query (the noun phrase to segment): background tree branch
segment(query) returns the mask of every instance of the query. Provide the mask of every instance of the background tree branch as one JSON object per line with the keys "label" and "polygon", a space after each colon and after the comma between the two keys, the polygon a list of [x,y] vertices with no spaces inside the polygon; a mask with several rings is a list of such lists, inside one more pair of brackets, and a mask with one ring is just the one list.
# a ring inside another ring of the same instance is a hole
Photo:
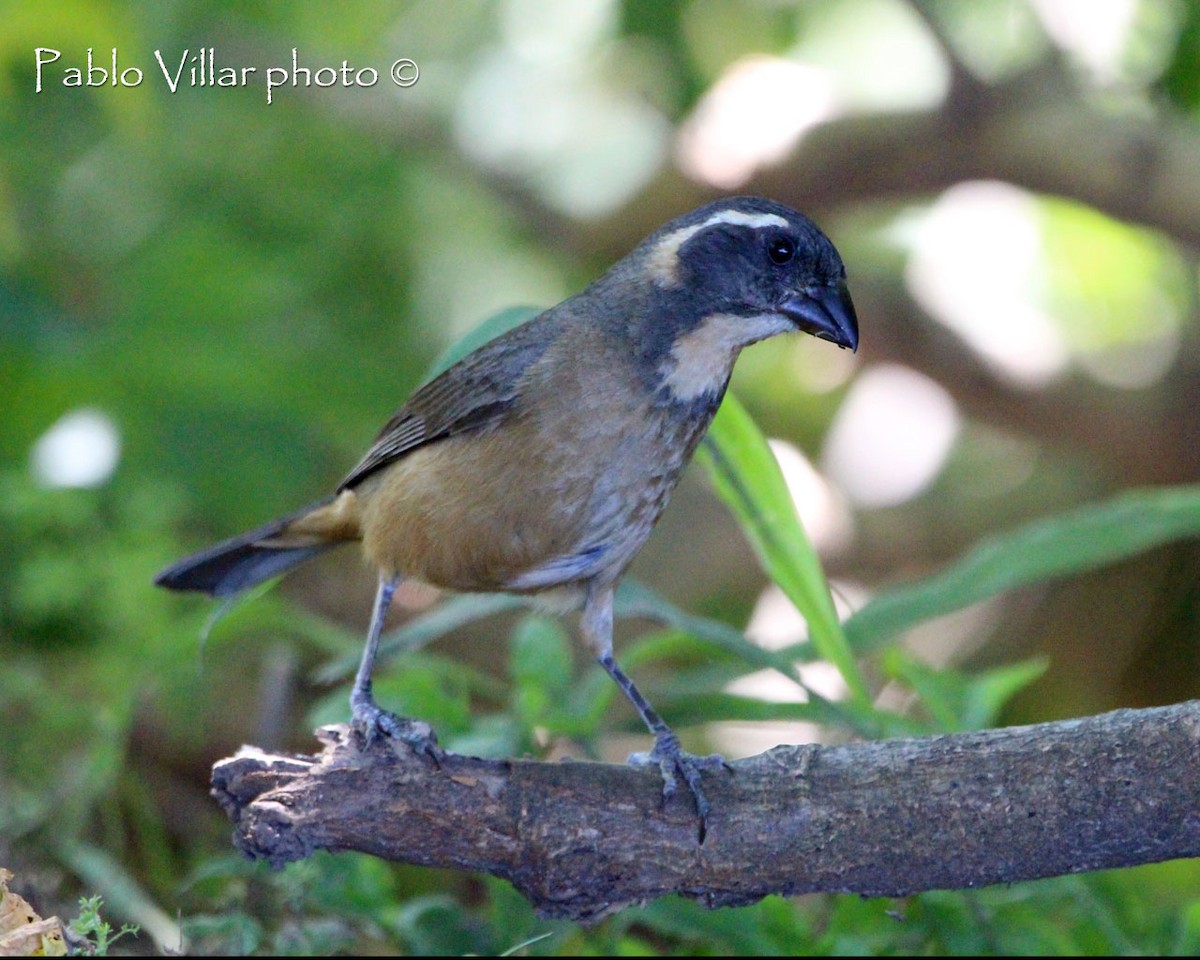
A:
{"label": "background tree branch", "polygon": [[705,776],[713,812],[706,841],[700,846],[691,802],[681,794],[662,809],[658,771],[619,765],[446,757],[441,767],[383,742],[363,751],[344,725],[319,730],[326,747],[319,758],[273,754],[249,747],[213,766],[213,792],[236,825],[235,841],[244,852],[278,866],[319,850],[356,850],[397,861],[486,872],[509,880],[545,915],[592,921],[623,907],[675,892],[713,906],[746,904],[772,893],[851,892],[869,896],[902,896],[929,889],[964,888],[1200,855],[1200,700],[1162,708],[1117,711],[1089,718],[953,735],[836,746],[783,746],[733,764],[730,773]]}

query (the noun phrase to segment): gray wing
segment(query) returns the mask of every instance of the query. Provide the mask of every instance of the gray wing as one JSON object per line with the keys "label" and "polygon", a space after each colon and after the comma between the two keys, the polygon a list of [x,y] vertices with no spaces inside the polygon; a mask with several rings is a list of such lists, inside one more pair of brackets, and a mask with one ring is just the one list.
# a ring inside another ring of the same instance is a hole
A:
{"label": "gray wing", "polygon": [[452,435],[478,429],[501,422],[506,417],[518,398],[522,380],[529,367],[541,357],[556,337],[551,313],[544,313],[481,347],[417,390],[402,408],[385,425],[366,454],[339,485],[338,491],[354,487],[371,474],[417,448]]}

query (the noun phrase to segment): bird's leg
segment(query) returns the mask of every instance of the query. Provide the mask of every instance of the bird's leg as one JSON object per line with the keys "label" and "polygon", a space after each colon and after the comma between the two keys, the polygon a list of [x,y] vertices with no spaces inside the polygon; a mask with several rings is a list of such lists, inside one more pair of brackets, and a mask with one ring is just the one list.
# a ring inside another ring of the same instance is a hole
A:
{"label": "bird's leg", "polygon": [[368,745],[380,735],[388,736],[404,741],[418,754],[426,755],[436,760],[442,754],[431,727],[423,722],[400,717],[379,707],[375,702],[372,693],[372,673],[383,626],[392,597],[400,581],[399,577],[386,577],[381,575],[376,595],[366,643],[350,697],[354,727],[361,731]]}
{"label": "bird's leg", "polygon": [[613,587],[589,590],[581,621],[584,634],[601,665],[617,684],[635,708],[655,738],[655,747],[647,754],[633,754],[629,762],[639,765],[658,765],[662,775],[664,804],[673,794],[677,786],[676,773],[682,776],[694,798],[699,819],[699,839],[702,844],[707,832],[710,807],[701,782],[701,771],[728,767],[726,761],[719,755],[700,757],[684,752],[675,734],[616,663],[612,651],[613,605]]}

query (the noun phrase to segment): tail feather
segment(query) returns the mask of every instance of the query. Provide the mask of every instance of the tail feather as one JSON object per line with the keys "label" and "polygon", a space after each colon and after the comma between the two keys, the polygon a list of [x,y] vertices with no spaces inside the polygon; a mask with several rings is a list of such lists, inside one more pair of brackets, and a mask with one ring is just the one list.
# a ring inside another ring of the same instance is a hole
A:
{"label": "tail feather", "polygon": [[319,541],[312,537],[287,540],[288,528],[296,521],[307,516],[331,502],[327,499],[249,532],[222,542],[179,561],[160,572],[153,581],[158,585],[173,590],[204,592],[216,596],[228,596],[250,588],[289,571],[328,549],[340,545],[340,540]]}

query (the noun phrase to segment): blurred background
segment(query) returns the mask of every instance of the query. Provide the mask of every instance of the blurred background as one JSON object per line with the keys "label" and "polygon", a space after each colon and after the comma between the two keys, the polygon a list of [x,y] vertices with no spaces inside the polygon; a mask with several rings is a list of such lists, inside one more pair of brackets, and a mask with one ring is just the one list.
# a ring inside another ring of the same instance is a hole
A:
{"label": "blurred background", "polygon": [[[753,192],[793,205],[817,220],[843,253],[860,319],[862,348],[853,356],[807,337],[776,339],[743,354],[732,387],[768,435],[841,605],[855,610],[881,589],[930,574],[988,535],[1135,487],[1190,483],[1199,477],[1200,5],[1179,0],[811,0],[619,0],[268,4],[0,1],[0,861],[41,911],[69,916],[79,894],[101,892],[115,918],[143,925],[133,951],[177,947],[181,922],[197,952],[352,949],[485,952],[513,947],[526,932],[556,931],[532,951],[706,952],[682,930],[716,922],[682,904],[580,930],[536,922],[503,884],[350,858],[322,858],[275,877],[232,856],[228,825],[206,794],[210,765],[244,743],[311,751],[313,723],[345,720],[346,677],[327,665],[352,661],[368,618],[373,579],[352,550],[322,560],[216,620],[216,603],[154,590],[153,573],[184,553],[312,501],[338,482],[439,354],[490,314],[513,305],[549,305],[579,290],[665,220],[718,196]],[[1044,673],[1006,705],[1002,722],[1026,722],[1187,699],[1200,690],[1200,546],[1181,540],[1095,572],[1009,593],[913,631],[903,641],[929,667],[977,671],[1043,655]],[[604,701],[591,738],[513,732],[514,632],[564,629],[512,619],[479,619],[385,671],[380,699],[432,720],[455,749],[623,755],[647,745],[625,706]],[[693,468],[632,573],[681,608],[725,622],[771,648],[801,641],[804,622],[762,572],[734,522]],[[980,911],[931,895],[910,906],[913,927],[881,919],[888,907],[830,898],[762,907],[782,950],[955,950],[917,921],[948,911],[970,928]],[[686,740],[737,756],[826,735],[816,726],[743,721],[687,727]],[[1195,894],[1196,871],[1177,864],[1137,874],[1158,899],[1140,915],[1169,948],[1180,928],[1172,897]],[[671,720],[669,660],[625,664]],[[726,689],[770,701],[803,700],[798,686],[748,672]],[[1065,887],[1010,897],[1029,904],[1094,902],[1095,888]],[[705,934],[710,949],[768,951],[731,926]],[[396,625],[439,602],[429,589],[403,594]],[[576,649],[560,666],[588,690],[599,674]],[[809,665],[811,688],[837,698],[837,672]],[[881,941],[829,939],[868,925]]]}

